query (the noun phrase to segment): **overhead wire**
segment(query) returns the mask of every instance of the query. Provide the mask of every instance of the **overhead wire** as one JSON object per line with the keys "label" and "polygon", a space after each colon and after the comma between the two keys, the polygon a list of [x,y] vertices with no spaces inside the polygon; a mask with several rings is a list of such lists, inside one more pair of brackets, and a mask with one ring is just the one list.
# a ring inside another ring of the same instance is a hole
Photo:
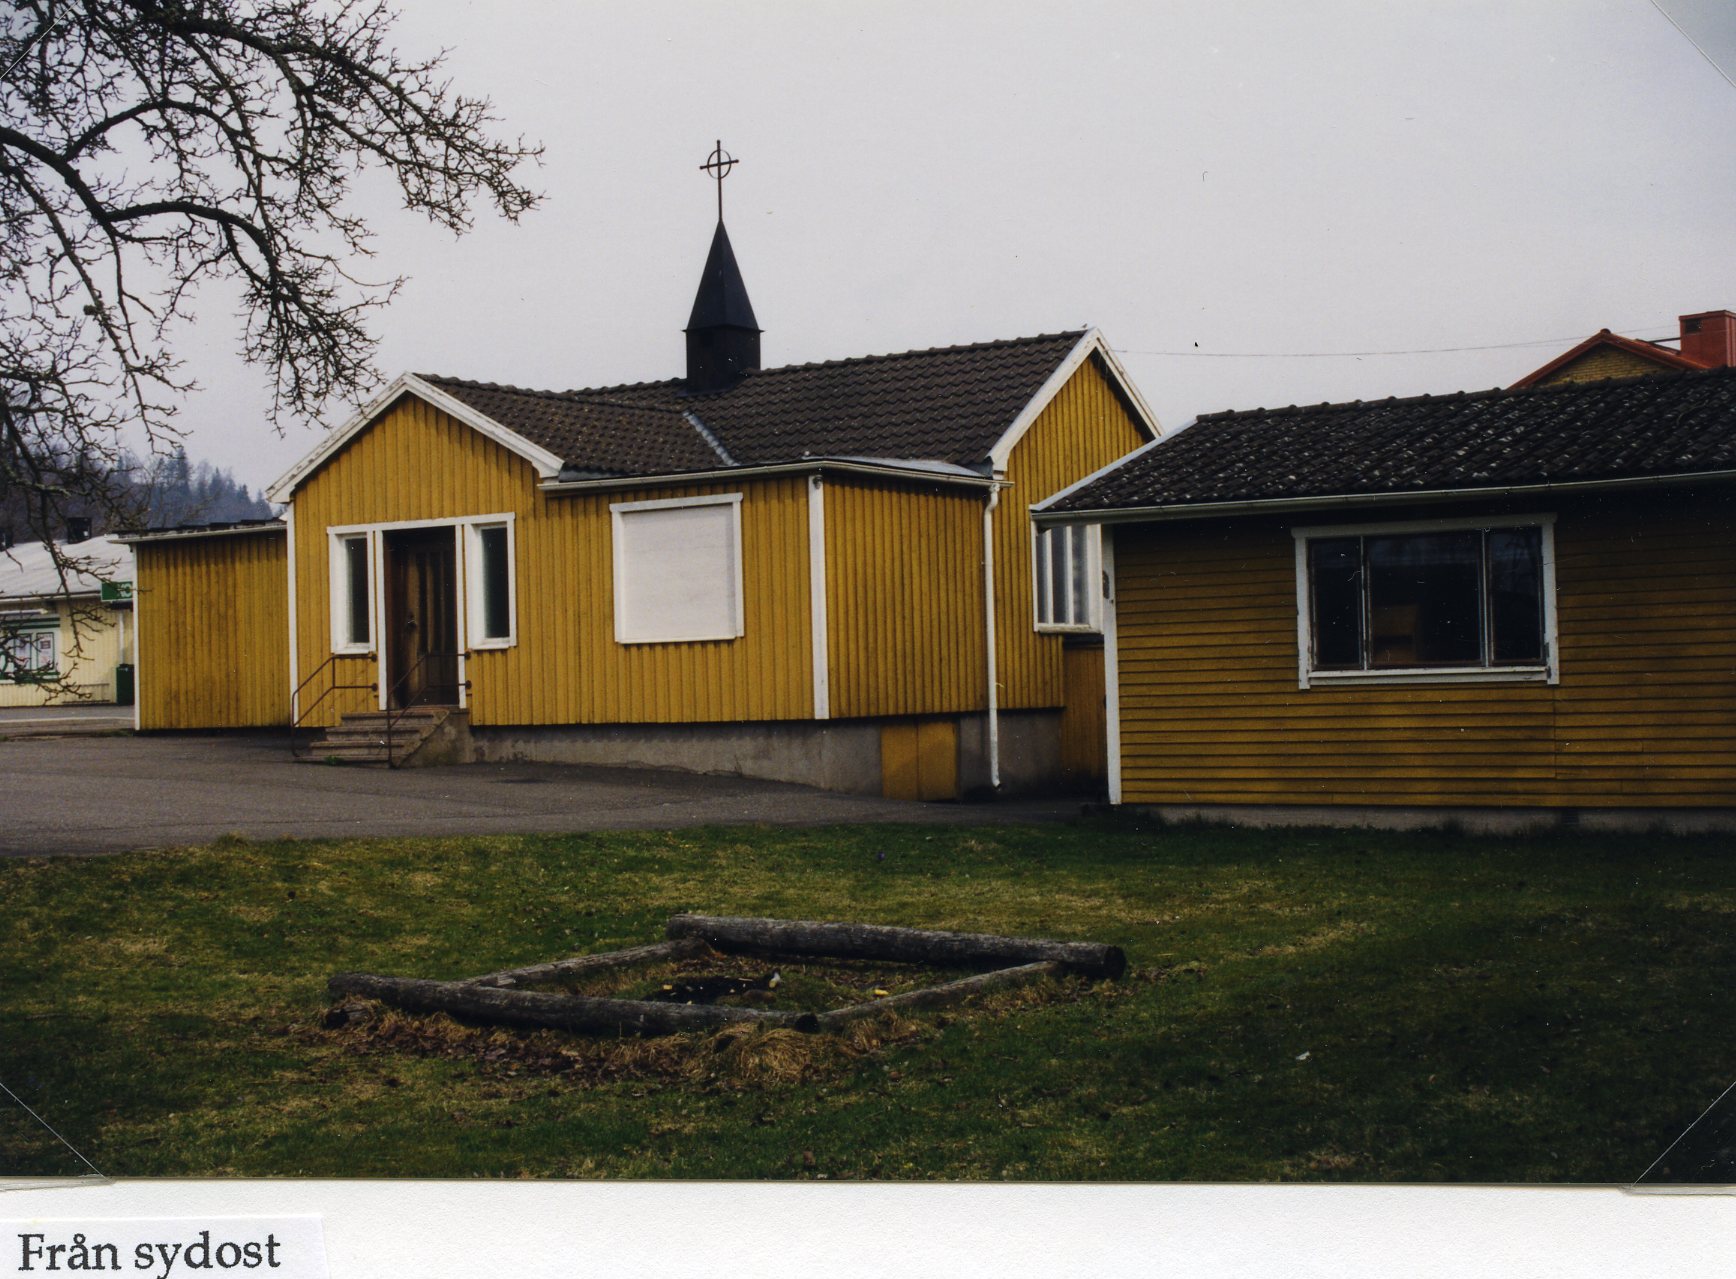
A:
{"label": "overhead wire", "polygon": [[[1528,340],[1516,342],[1446,347],[1330,352],[1229,352],[1193,350],[1155,350],[1119,347],[1113,348],[1117,354],[1196,358],[1272,359],[1322,358],[1357,358],[1470,352],[1558,345],[1583,341],[1583,334],[1572,337]],[[1664,335],[1664,338],[1638,338],[1634,340],[1654,343],[1676,335]],[[1619,335],[1632,337],[1632,332]]]}

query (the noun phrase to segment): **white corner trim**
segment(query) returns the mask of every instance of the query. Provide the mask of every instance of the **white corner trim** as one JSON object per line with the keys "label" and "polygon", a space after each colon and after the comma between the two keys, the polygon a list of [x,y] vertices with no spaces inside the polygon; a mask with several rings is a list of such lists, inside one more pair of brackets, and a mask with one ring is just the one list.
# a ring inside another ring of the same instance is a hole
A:
{"label": "white corner trim", "polygon": [[288,598],[287,603],[289,687],[291,694],[289,708],[291,727],[299,720],[299,651],[297,629],[298,625],[296,537],[294,507],[291,503],[286,509]]}
{"label": "white corner trim", "polygon": [[1094,352],[1102,357],[1110,376],[1134,408],[1138,423],[1154,440],[1162,434],[1156,418],[1097,329],[1093,328],[1086,332],[991,448],[989,457],[996,473],[1006,471],[1012,451],[1056,396]]}
{"label": "white corner trim", "polygon": [[1116,805],[1122,803],[1122,783],[1119,684],[1117,596],[1114,539],[1111,531],[1104,530],[1102,547],[1103,599],[1103,623],[1105,690],[1106,772],[1109,802]]}
{"label": "white corner trim", "polygon": [[829,690],[829,626],[827,590],[824,494],[822,475],[814,474],[808,479],[808,538],[813,715],[816,720],[830,719]]}
{"label": "white corner trim", "polygon": [[280,503],[290,502],[293,492],[343,446],[377,420],[401,395],[412,394],[530,462],[544,481],[557,478],[563,466],[562,459],[417,376],[406,373],[393,380],[383,392],[338,429],[328,432],[320,443],[266,490],[267,499]]}
{"label": "white corner trim", "polygon": [[998,716],[999,705],[993,513],[999,501],[1000,487],[989,489],[983,512],[983,568],[985,619],[986,715],[990,780],[991,789],[998,792],[1001,786],[999,729]]}

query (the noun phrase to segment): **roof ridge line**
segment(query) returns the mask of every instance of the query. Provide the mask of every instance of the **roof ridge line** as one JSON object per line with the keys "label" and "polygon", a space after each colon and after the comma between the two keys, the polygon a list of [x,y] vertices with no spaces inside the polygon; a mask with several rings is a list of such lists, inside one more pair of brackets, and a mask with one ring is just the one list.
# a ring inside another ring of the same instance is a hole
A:
{"label": "roof ridge line", "polygon": [[1535,395],[1580,393],[1612,383],[1625,384],[1634,382],[1699,378],[1723,374],[1736,374],[1736,365],[1639,373],[1622,377],[1608,377],[1530,386],[1493,387],[1474,391],[1463,390],[1345,401],[1327,401],[1311,404],[1221,410],[1199,415],[1196,420],[1200,423],[1242,417],[1344,411],[1388,405],[1407,405],[1428,402],[1456,400],[1470,401]]}

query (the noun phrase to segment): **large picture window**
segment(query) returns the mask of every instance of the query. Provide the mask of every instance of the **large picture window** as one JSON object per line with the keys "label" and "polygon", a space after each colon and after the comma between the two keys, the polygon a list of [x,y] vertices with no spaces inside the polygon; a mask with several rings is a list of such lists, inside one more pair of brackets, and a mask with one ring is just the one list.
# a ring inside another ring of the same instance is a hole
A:
{"label": "large picture window", "polygon": [[733,639],[744,635],[741,545],[740,494],[612,504],[615,631],[619,643],[683,642]]}
{"label": "large picture window", "polygon": [[1418,675],[1553,678],[1552,526],[1544,519],[1482,524],[1465,521],[1379,527],[1296,530],[1303,680]]}
{"label": "large picture window", "polygon": [[1035,535],[1033,546],[1033,584],[1036,628],[1043,631],[1095,632],[1101,630],[1101,546],[1099,525],[1072,525],[1043,529]]}

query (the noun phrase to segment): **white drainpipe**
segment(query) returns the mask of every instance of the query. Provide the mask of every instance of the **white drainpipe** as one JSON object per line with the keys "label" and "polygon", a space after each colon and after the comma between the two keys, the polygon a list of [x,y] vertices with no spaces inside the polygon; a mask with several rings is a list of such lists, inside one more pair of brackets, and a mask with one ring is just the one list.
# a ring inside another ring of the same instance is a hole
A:
{"label": "white drainpipe", "polygon": [[996,631],[992,515],[998,503],[1000,487],[990,489],[983,516],[984,550],[984,582],[987,680],[987,726],[989,763],[991,787],[998,792],[1001,785],[998,720],[998,678],[996,654]]}

